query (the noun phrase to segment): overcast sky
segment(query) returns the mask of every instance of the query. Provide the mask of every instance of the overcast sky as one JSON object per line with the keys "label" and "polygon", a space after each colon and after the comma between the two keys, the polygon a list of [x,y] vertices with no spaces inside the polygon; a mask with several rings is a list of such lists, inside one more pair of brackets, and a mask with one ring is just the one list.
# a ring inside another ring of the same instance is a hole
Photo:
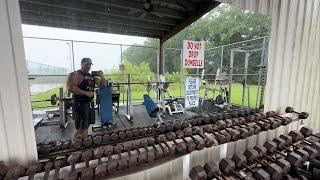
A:
{"label": "overcast sky", "polygon": [[[25,37],[27,36],[60,39],[75,40],[81,41],[100,42],[122,44],[130,45],[135,44],[142,44],[147,38],[141,37],[120,35],[73,30],[27,25],[22,25],[23,35]],[[66,41],[44,40],[24,38],[24,45],[26,57],[27,60],[66,68],[71,69],[70,52],[70,43]],[[80,62],[81,58],[86,57],[92,58],[93,62],[92,70],[119,68],[118,67],[121,55],[120,50],[120,46],[114,45],[106,45],[87,43],[74,43],[75,67],[77,70],[80,66]],[[123,47],[124,50],[126,47]]]}

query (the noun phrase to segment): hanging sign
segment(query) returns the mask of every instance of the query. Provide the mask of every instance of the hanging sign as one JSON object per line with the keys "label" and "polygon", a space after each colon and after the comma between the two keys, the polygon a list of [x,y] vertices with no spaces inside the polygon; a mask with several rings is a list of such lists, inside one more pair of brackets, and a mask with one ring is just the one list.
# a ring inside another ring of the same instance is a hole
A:
{"label": "hanging sign", "polygon": [[191,77],[186,79],[186,86],[185,103],[185,107],[191,107],[198,106],[199,102],[199,87],[200,83],[199,82],[199,78],[198,78]]}
{"label": "hanging sign", "polygon": [[204,68],[204,53],[205,45],[203,41],[195,41],[183,40],[183,59],[182,57],[183,68]]}

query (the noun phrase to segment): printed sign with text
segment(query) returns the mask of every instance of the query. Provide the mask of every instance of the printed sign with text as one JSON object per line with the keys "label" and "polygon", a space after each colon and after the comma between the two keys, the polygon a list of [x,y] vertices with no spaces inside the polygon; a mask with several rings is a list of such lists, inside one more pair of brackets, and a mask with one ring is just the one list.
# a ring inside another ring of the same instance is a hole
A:
{"label": "printed sign with text", "polygon": [[191,107],[198,106],[199,102],[199,78],[195,78],[191,77],[186,79],[186,88],[185,107]]}
{"label": "printed sign with text", "polygon": [[203,41],[194,41],[184,40],[183,43],[183,59],[182,57],[183,68],[204,68],[204,53],[205,45]]}

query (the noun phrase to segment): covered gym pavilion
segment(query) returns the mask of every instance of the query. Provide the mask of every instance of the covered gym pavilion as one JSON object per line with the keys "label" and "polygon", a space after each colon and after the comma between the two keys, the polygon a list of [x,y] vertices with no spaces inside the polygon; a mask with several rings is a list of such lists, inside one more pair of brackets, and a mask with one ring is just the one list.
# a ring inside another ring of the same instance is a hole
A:
{"label": "covered gym pavilion", "polygon": [[254,1],[246,0],[224,0],[220,1],[206,0],[178,0],[174,1],[164,0],[139,0],[135,1],[115,0],[85,0],[77,1],[69,0],[65,1],[59,0],[0,0],[0,49],[1,59],[0,64],[2,68],[0,78],[1,85],[0,98],[1,105],[0,112],[0,160],[10,167],[17,164],[29,165],[37,161],[38,157],[32,115],[25,57],[21,24],[26,24],[100,32],[122,34],[158,38],[159,42],[158,74],[163,75],[165,71],[163,48],[165,41],[195,21],[222,2],[247,10],[272,16],[272,28],[268,56],[268,73],[265,94],[264,111],[274,110],[283,113],[286,106],[293,106],[297,112],[304,111],[311,113],[307,121],[302,122],[295,122],[287,126],[279,128],[273,131],[264,132],[260,134],[244,146],[236,145],[232,143],[203,149],[169,161],[162,161],[148,168],[122,174],[118,179],[188,179],[189,168],[199,164],[203,165],[206,161],[213,160],[218,161],[232,151],[230,147],[236,147],[237,152],[256,144],[260,145],[267,140],[294,129],[298,130],[304,126],[312,127],[315,132],[319,132],[320,126],[320,72],[320,14],[320,0],[309,1],[305,0],[258,0]]}

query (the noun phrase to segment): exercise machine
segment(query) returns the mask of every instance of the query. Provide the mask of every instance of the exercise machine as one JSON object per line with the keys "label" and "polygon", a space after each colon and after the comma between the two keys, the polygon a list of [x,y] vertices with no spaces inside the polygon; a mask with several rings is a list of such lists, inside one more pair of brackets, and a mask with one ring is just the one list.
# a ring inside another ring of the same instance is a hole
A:
{"label": "exercise machine", "polygon": [[[207,80],[204,79],[204,69],[202,72],[201,79],[201,83],[203,87],[204,85],[204,95],[202,99],[201,100],[200,107],[201,111],[204,107],[204,102],[209,99],[208,96],[208,91],[213,91],[213,99],[210,100],[213,105],[217,107],[221,110],[225,110],[229,104],[230,102],[230,95],[229,90],[227,87],[228,80],[225,73],[220,73],[220,69],[217,69],[217,72],[214,80],[214,84],[213,88],[208,88],[208,84]],[[216,92],[218,92],[218,94],[216,97]],[[218,85],[220,87],[217,87],[217,83]]]}
{"label": "exercise machine", "polygon": [[175,98],[170,89],[170,83],[168,82],[164,82],[164,93],[168,94],[168,95],[170,99],[165,102],[165,108],[170,115],[181,113],[184,113],[184,109],[181,103],[180,104],[178,98]]}
{"label": "exercise machine", "polygon": [[[148,77],[148,83],[147,88],[148,96],[151,90],[155,90],[157,95],[157,105],[163,112],[163,113],[167,112],[171,115],[179,113],[184,113],[184,109],[182,105],[178,100],[178,98],[175,98],[170,89],[170,84],[174,82],[166,82],[164,76],[162,76],[158,79],[161,81],[154,83],[152,82],[150,77]],[[169,99],[167,100],[165,100],[165,95],[168,95]]]}

